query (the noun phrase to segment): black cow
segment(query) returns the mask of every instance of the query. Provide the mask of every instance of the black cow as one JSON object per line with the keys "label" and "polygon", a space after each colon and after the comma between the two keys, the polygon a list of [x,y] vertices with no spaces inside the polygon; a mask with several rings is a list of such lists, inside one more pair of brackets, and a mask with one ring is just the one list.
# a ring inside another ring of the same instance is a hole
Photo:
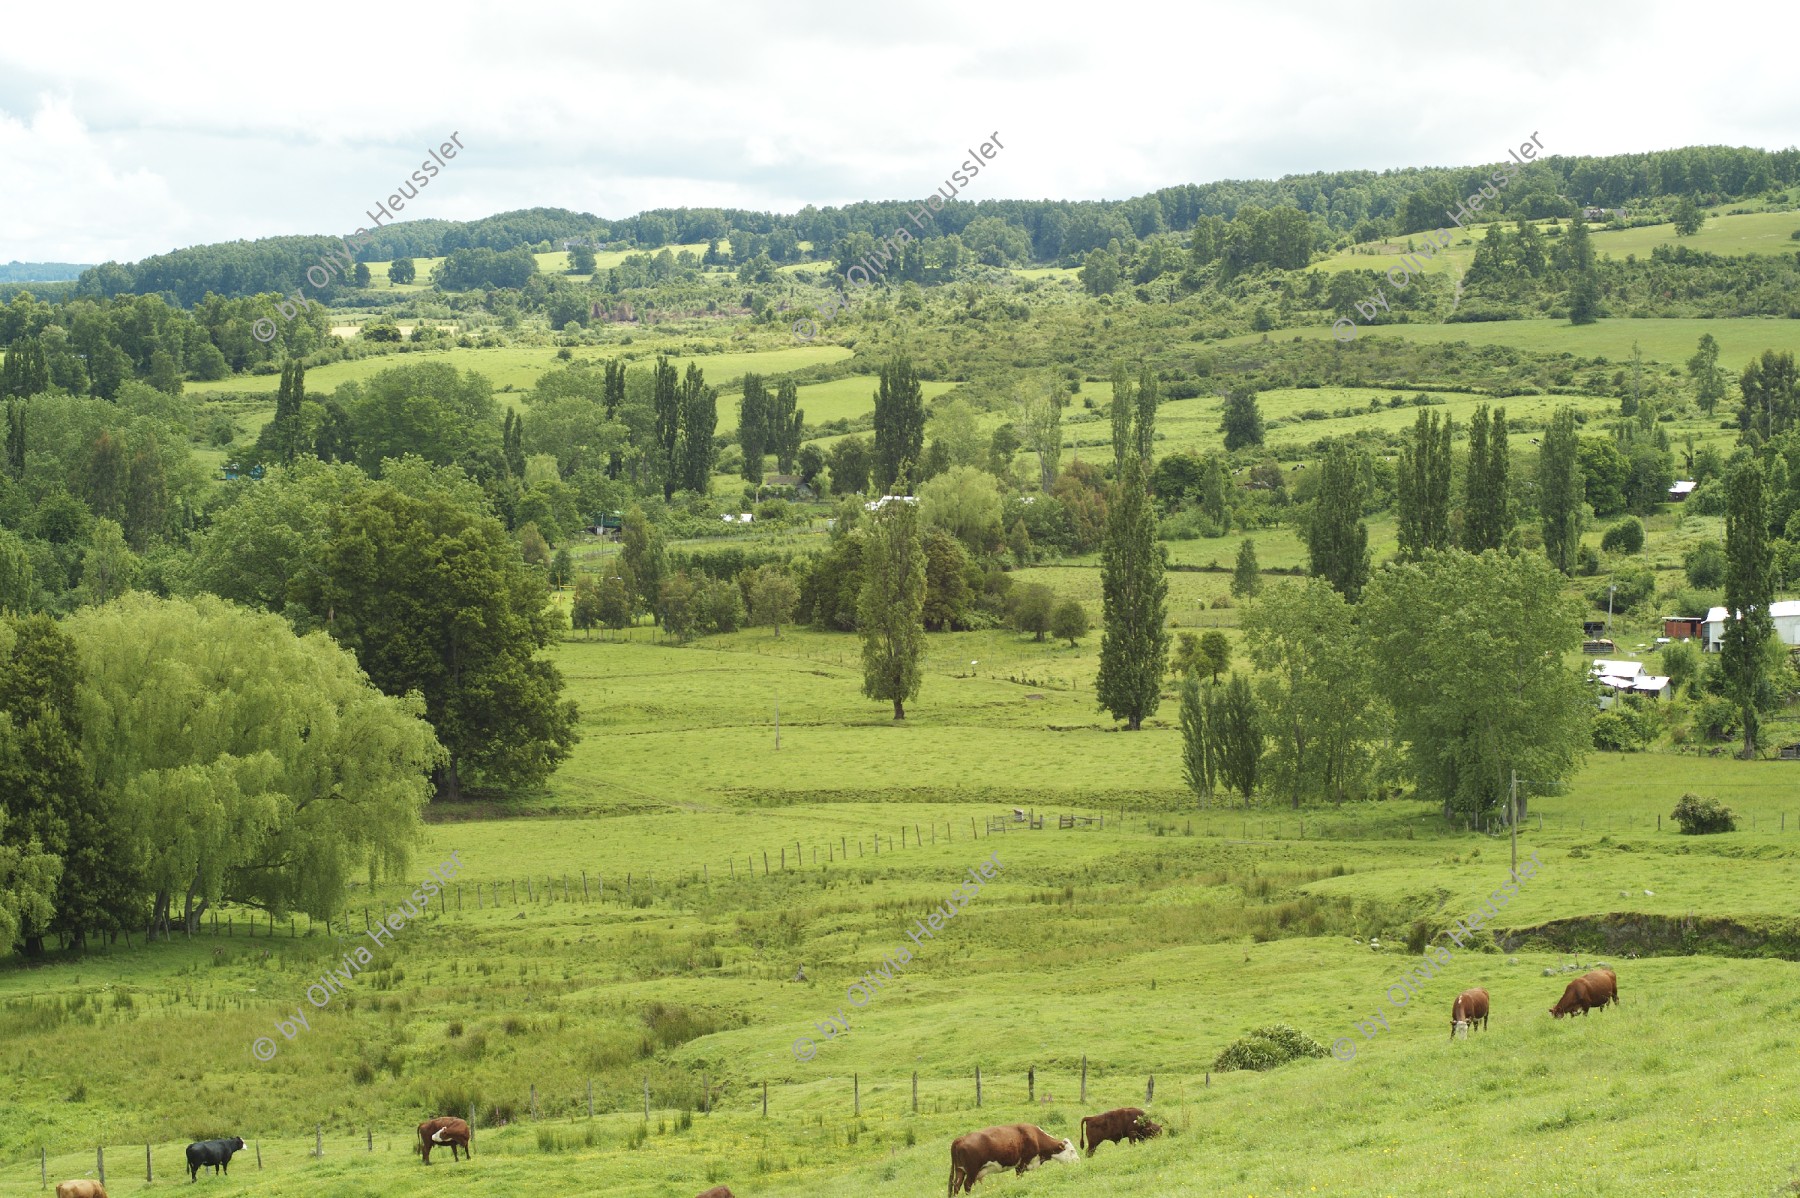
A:
{"label": "black cow", "polygon": [[227,1139],[212,1140],[192,1143],[185,1150],[190,1173],[190,1182],[197,1180],[198,1169],[204,1166],[212,1166],[216,1176],[222,1168],[227,1175],[229,1161],[235,1152],[244,1149],[246,1143],[240,1136]]}

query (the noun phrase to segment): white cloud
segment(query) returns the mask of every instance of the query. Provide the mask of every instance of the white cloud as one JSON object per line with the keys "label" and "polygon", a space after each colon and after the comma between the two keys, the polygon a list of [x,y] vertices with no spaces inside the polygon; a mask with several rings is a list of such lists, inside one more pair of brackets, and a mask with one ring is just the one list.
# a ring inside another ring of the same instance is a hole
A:
{"label": "white cloud", "polygon": [[439,0],[427,14],[384,6],[307,11],[196,0],[179,15],[117,0],[31,6],[11,15],[0,53],[0,260],[133,258],[197,242],[301,232],[347,233],[453,129],[469,147],[404,214],[464,220],[514,208],[557,205],[617,218],[652,206],[738,206],[784,210],[871,198],[922,199],[965,155],[965,148],[997,129],[1007,148],[967,198],[1119,198],[1173,184],[1313,171],[1480,163],[1538,130],[1551,154],[1606,154],[1699,143],[1790,145],[1800,109],[1780,38],[1743,39],[1741,29],[1784,19],[1774,0],[1742,6],[1732,21],[1694,21],[1691,6],[1652,0],[1588,17],[1546,0],[1456,12],[1433,0],[1378,0],[1366,3],[1135,0],[845,6],[833,0],[683,0],[631,9],[562,0],[497,10],[476,0]]}

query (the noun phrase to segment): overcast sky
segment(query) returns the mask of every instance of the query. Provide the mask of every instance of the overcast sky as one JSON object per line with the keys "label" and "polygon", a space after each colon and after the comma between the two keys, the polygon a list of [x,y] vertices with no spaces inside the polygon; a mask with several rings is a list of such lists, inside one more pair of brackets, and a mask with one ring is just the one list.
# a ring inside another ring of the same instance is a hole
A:
{"label": "overcast sky", "polygon": [[962,198],[1123,198],[1168,185],[1309,171],[1487,163],[1537,131],[1548,153],[1606,154],[1705,143],[1781,148],[1800,140],[1791,43],[1800,13],[1791,0],[1708,9],[1688,3],[1452,5],[1108,0],[1107,4],[938,2],[551,3],[390,5],[183,4],[176,8],[105,2],[11,5],[0,45],[0,261],[126,261],[192,244],[293,233],[349,233],[454,130],[468,148],[407,205],[404,217],[466,219],[540,205],[618,217],[661,206],[735,206],[782,211],[868,199],[918,198],[942,184],[974,144],[997,132],[1004,148]]}

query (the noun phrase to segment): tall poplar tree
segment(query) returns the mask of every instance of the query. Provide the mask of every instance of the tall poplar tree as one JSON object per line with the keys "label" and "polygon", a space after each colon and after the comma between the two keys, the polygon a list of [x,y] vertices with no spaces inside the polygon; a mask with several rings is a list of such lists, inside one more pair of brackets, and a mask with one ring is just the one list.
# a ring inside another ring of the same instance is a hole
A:
{"label": "tall poplar tree", "polygon": [[1551,563],[1566,576],[1573,570],[1581,532],[1585,486],[1580,463],[1578,439],[1573,409],[1565,407],[1557,410],[1543,437],[1538,468],[1538,496],[1545,552]]}
{"label": "tall poplar tree", "polygon": [[679,452],[681,465],[681,483],[684,488],[703,495],[709,491],[716,450],[713,440],[717,422],[717,391],[705,383],[703,373],[697,365],[689,364],[681,387]]}
{"label": "tall poplar tree", "polygon": [[302,422],[302,405],[304,401],[304,367],[298,360],[290,360],[282,366],[274,416],[259,440],[258,448],[271,460],[290,465],[304,446]]}
{"label": "tall poplar tree", "polygon": [[1471,422],[1469,457],[1466,471],[1462,542],[1464,548],[1473,553],[1502,548],[1513,523],[1509,497],[1509,454],[1504,408],[1496,408],[1490,415],[1486,405],[1479,405]]}
{"label": "tall poplar tree", "polygon": [[1131,431],[1136,409],[1135,388],[1124,362],[1115,365],[1112,375],[1112,401],[1110,411],[1114,456],[1115,478],[1121,471],[1131,436]]}
{"label": "tall poplar tree", "polygon": [[681,389],[679,376],[675,368],[665,357],[659,356],[652,375],[652,401],[659,466],[666,501],[670,499],[682,481],[680,457],[681,411]]}
{"label": "tall poplar tree", "polygon": [[1773,556],[1768,534],[1768,502],[1762,466],[1752,458],[1735,469],[1729,478],[1725,536],[1726,566],[1724,585],[1725,622],[1721,650],[1721,666],[1727,695],[1741,708],[1744,734],[1744,758],[1755,756],[1759,728],[1758,703],[1763,686],[1767,646],[1775,628],[1769,610],[1773,589]]}
{"label": "tall poplar tree", "polygon": [[917,504],[892,499],[862,522],[862,583],[857,606],[858,627],[862,638],[863,692],[868,698],[892,701],[895,721],[904,720],[904,704],[918,695],[922,679],[920,664],[924,641],[923,616],[926,588],[926,558],[918,522]]}
{"label": "tall poplar tree", "polygon": [[792,379],[783,378],[778,385],[767,420],[769,447],[776,455],[778,471],[785,474],[793,474],[801,446],[804,414],[797,406],[797,385]]}
{"label": "tall poplar tree", "polygon": [[18,337],[13,341],[0,365],[0,400],[11,399],[23,400],[49,390],[50,377],[40,338],[36,336]]}
{"label": "tall poplar tree", "polygon": [[1183,776],[1190,788],[1203,804],[1210,800],[1216,785],[1215,756],[1206,725],[1209,704],[1202,694],[1198,673],[1190,671],[1184,676],[1180,693],[1180,724],[1182,735]]}
{"label": "tall poplar tree", "polygon": [[1102,549],[1103,631],[1096,692],[1100,705],[1135,732],[1158,708],[1168,649],[1166,627],[1166,550],[1157,540],[1156,518],[1147,493],[1146,472],[1134,444],[1129,447],[1108,508]]}
{"label": "tall poplar tree", "polygon": [[1160,401],[1159,385],[1149,366],[1145,365],[1141,370],[1134,398],[1136,412],[1133,434],[1136,449],[1146,480],[1151,476],[1154,457],[1154,429],[1157,407]]}
{"label": "tall poplar tree", "polygon": [[1725,372],[1718,366],[1719,350],[1718,344],[1711,334],[1707,332],[1698,341],[1696,352],[1687,362],[1687,369],[1694,382],[1696,403],[1709,418],[1725,394]]}
{"label": "tall poplar tree", "polygon": [[879,387],[875,393],[873,467],[873,481],[881,494],[890,494],[903,473],[915,477],[922,459],[926,421],[922,393],[918,377],[909,359],[897,355],[880,369]]}
{"label": "tall poplar tree", "polygon": [[753,485],[763,482],[763,461],[770,439],[769,419],[772,414],[768,392],[761,375],[749,372],[743,378],[743,393],[740,405],[738,436],[743,455],[742,477]]}
{"label": "tall poplar tree", "polygon": [[[626,400],[626,369],[623,361],[615,358],[606,360],[603,373],[602,399],[605,415],[608,421],[621,418],[621,412]],[[609,478],[618,479],[622,468],[622,453],[614,450],[609,456],[606,473]]]}
{"label": "tall poplar tree", "polygon": [[1357,601],[1371,571],[1367,527],[1362,518],[1364,491],[1359,465],[1346,442],[1333,442],[1321,463],[1319,488],[1307,521],[1307,540],[1311,573],[1330,582],[1351,604]]}
{"label": "tall poplar tree", "polygon": [[1231,388],[1222,405],[1221,426],[1224,436],[1224,446],[1227,452],[1263,444],[1265,431],[1258,405],[1256,391],[1247,385]]}
{"label": "tall poplar tree", "polygon": [[1452,466],[1452,420],[1440,420],[1435,412],[1421,411],[1415,423],[1412,441],[1402,447],[1397,474],[1398,542],[1402,560],[1416,560],[1427,551],[1449,548],[1452,543],[1450,520]]}

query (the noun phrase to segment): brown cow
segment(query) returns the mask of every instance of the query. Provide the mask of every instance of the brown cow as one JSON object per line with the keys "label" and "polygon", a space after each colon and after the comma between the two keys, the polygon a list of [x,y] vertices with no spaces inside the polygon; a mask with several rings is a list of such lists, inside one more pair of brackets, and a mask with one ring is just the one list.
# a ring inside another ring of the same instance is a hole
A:
{"label": "brown cow", "polygon": [[56,1198],[107,1198],[105,1189],[98,1180],[86,1179],[75,1179],[62,1182],[56,1188]]}
{"label": "brown cow", "polygon": [[696,1198],[735,1198],[728,1187],[721,1185],[710,1189],[696,1196]]}
{"label": "brown cow", "polygon": [[1471,1029],[1478,1020],[1485,1031],[1487,1024],[1489,1009],[1489,994],[1484,988],[1473,988],[1462,992],[1453,1002],[1451,1038],[1455,1038],[1458,1023],[1467,1023]]}
{"label": "brown cow", "polygon": [[992,1127],[960,1136],[951,1144],[952,1164],[949,1183],[949,1197],[954,1198],[959,1184],[965,1193],[971,1191],[975,1181],[989,1173],[1013,1167],[1019,1176],[1049,1160],[1070,1163],[1081,1160],[1073,1141],[1053,1137],[1036,1125],[1021,1123]]}
{"label": "brown cow", "polygon": [[1611,970],[1595,969],[1569,983],[1561,999],[1549,1010],[1553,1017],[1560,1018],[1566,1014],[1579,1013],[1584,1015],[1591,1009],[1619,1001],[1616,976]]}
{"label": "brown cow", "polygon": [[469,1126],[463,1119],[455,1117],[438,1117],[419,1124],[418,1129],[421,1153],[425,1164],[429,1166],[429,1155],[433,1146],[448,1144],[452,1149],[454,1163],[458,1159],[457,1152],[459,1146],[465,1155],[472,1157],[470,1146],[471,1135]]}
{"label": "brown cow", "polygon": [[1133,1144],[1161,1133],[1163,1128],[1149,1120],[1140,1108],[1128,1107],[1115,1109],[1102,1114],[1083,1118],[1080,1148],[1091,1156],[1102,1142],[1117,1142],[1124,1139]]}

